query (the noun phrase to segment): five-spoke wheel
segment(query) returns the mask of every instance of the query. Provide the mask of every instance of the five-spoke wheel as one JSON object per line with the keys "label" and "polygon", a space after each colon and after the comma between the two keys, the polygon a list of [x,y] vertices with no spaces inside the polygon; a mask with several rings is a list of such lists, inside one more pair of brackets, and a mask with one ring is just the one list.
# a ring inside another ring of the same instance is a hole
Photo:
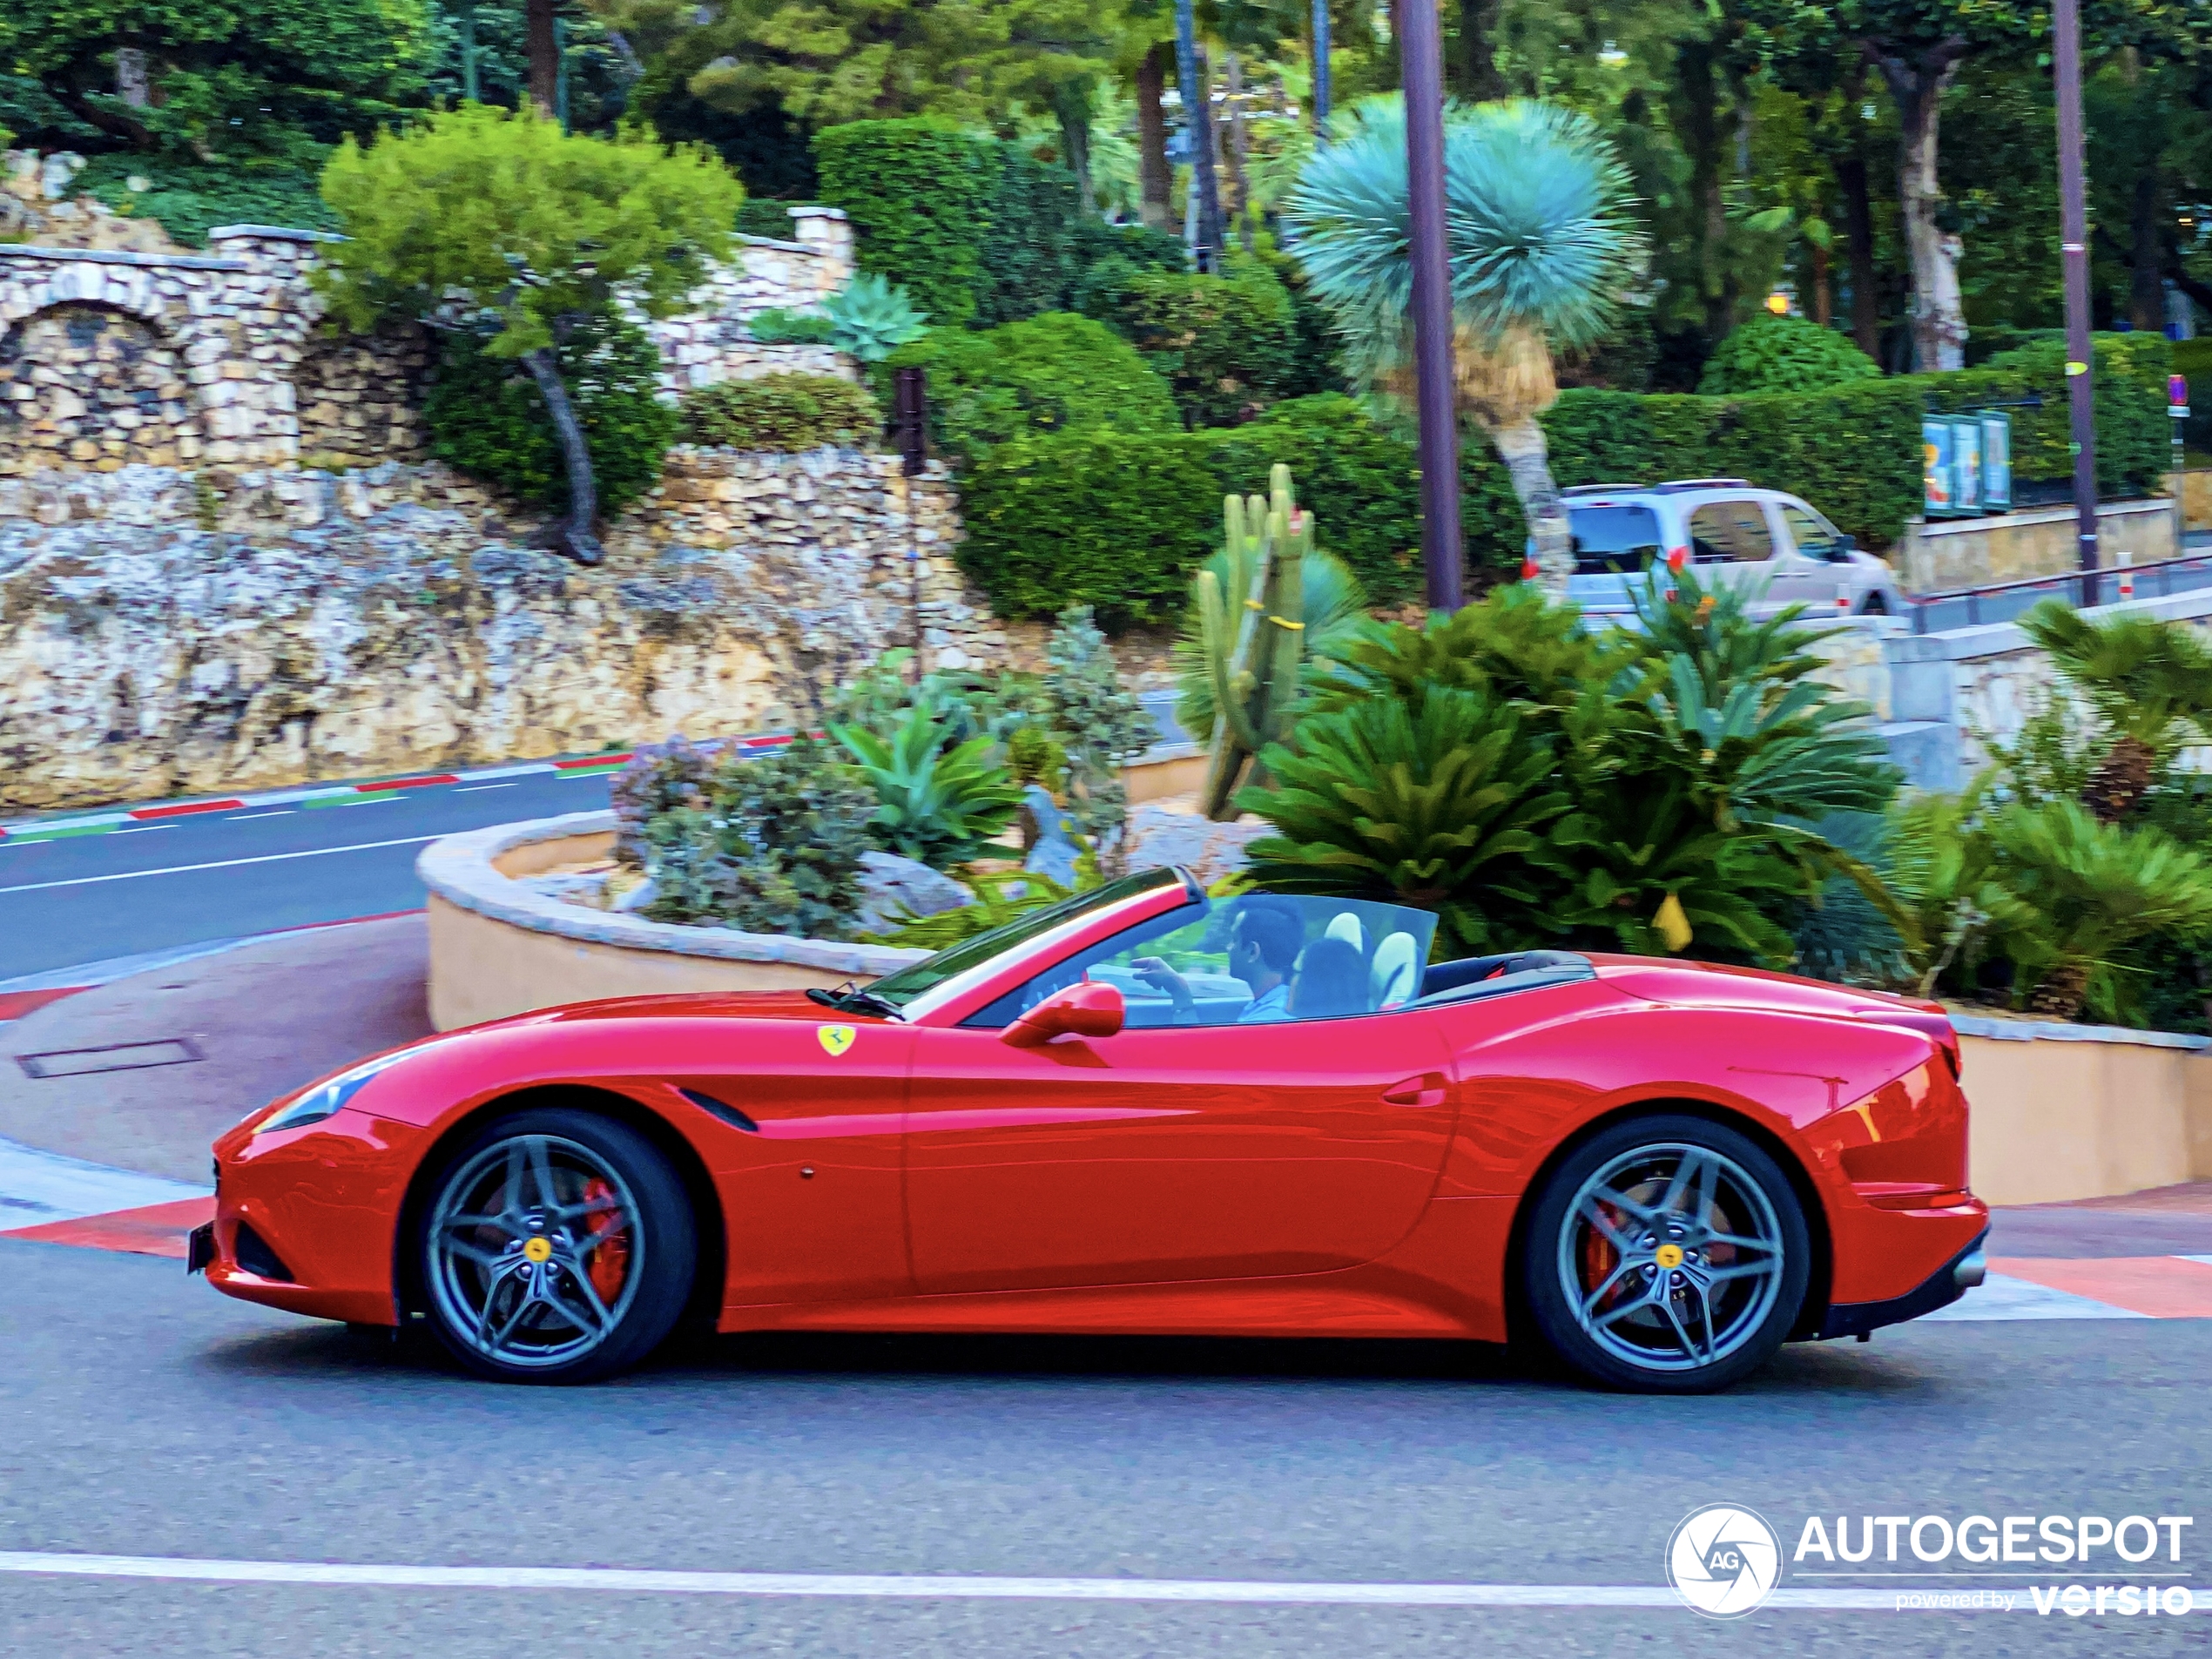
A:
{"label": "five-spoke wheel", "polygon": [[619,1123],[578,1110],[540,1108],[508,1116],[482,1129],[445,1165],[421,1215],[420,1280],[434,1326],[446,1345],[465,1363],[487,1374],[516,1380],[577,1381],[605,1374],[644,1357],[671,1330],[689,1293],[697,1255],[692,1218],[681,1184],[650,1142]]}
{"label": "five-spoke wheel", "polygon": [[1804,1298],[1810,1261],[1809,1237],[1797,1197],[1775,1161],[1747,1136],[1708,1120],[1667,1116],[1619,1123],[1575,1150],[1555,1171],[1538,1200],[1523,1252],[1527,1306],[1549,1347],[1573,1369],[1607,1385],[1666,1392],[1696,1392],[1728,1386],[1769,1357],[1787,1336]]}

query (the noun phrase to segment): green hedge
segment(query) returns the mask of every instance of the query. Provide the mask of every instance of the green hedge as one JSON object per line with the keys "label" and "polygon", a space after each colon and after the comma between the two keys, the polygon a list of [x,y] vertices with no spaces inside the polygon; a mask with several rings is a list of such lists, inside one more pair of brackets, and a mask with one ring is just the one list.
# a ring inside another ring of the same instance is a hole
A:
{"label": "green hedge", "polygon": [[874,398],[867,389],[833,375],[780,372],[752,379],[721,381],[687,392],[678,401],[684,442],[763,452],[799,453],[822,447],[873,448],[881,435],[883,420]]}
{"label": "green hedge", "polygon": [[997,141],[976,137],[945,121],[916,118],[852,123],[825,128],[813,139],[821,201],[845,211],[853,227],[859,264],[902,286],[934,324],[963,325],[978,313],[976,288],[985,269],[986,211],[997,181],[996,169],[985,165],[984,152]]}
{"label": "green hedge", "polygon": [[[1190,570],[1217,545],[1221,494],[1264,489],[1268,465],[1287,462],[1318,519],[1321,543],[1349,563],[1379,604],[1411,597],[1420,587],[1418,469],[1411,442],[1371,421],[1351,398],[1322,395],[1286,401],[1247,426],[1177,434],[1043,435],[1008,444],[974,466],[962,484],[968,532],[961,561],[1003,615],[1049,616],[1068,604],[1089,603],[1116,625],[1179,616]],[[1860,381],[1822,392],[1723,398],[1569,389],[1543,418],[1558,483],[1649,483],[1676,477],[1736,476],[1803,496],[1871,548],[1892,545],[1920,508],[1919,422],[1925,409],[1962,409],[2040,395],[2042,407],[2014,408],[2016,478],[2026,483],[2067,476],[2063,358],[2040,344],[1964,372]],[[2111,496],[2149,489],[2167,461],[2163,381],[2169,356],[2161,336],[2099,336],[2100,479]],[[1503,468],[1478,436],[1461,444],[1462,518],[1467,564],[1504,570],[1519,565],[1527,530]]]}
{"label": "green hedge", "polygon": [[1298,368],[1297,335],[1291,296],[1264,268],[1255,268],[1236,278],[1159,272],[1139,273],[1125,281],[1111,320],[1171,388],[1186,425],[1193,428],[1237,424],[1250,420],[1291,391]]}
{"label": "green hedge", "polygon": [[1068,313],[1049,313],[982,332],[941,328],[894,352],[877,370],[879,393],[888,401],[895,369],[917,365],[926,369],[932,442],[939,452],[969,463],[1012,439],[1058,431],[1110,428],[1132,432],[1165,432],[1180,424],[1169,388],[1127,342],[1097,320]]}

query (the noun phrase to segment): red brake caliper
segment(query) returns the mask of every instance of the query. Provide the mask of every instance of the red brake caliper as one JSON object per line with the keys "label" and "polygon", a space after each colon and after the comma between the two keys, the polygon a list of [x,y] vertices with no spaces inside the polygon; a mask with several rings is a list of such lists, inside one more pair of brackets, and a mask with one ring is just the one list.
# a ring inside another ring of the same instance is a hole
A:
{"label": "red brake caliper", "polygon": [[[611,1308],[625,1279],[630,1253],[629,1241],[617,1210],[606,1210],[592,1215],[590,1224],[591,1244],[584,1253],[589,1259],[588,1272],[593,1287],[603,1303]],[[584,1202],[596,1204],[614,1199],[617,1194],[605,1180],[594,1177],[584,1189]]]}
{"label": "red brake caliper", "polygon": [[[1582,1251],[1586,1291],[1595,1291],[1619,1262],[1619,1254],[1604,1235],[1595,1226],[1586,1229]],[[1620,1228],[1621,1217],[1609,1207],[1601,1204],[1597,1207],[1613,1226]],[[1621,1287],[1615,1287],[1616,1297]]]}

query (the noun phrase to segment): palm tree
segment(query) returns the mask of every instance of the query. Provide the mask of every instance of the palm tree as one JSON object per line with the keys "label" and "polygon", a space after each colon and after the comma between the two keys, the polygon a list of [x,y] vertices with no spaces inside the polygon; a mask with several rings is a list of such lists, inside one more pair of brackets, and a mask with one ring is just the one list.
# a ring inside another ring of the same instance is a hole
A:
{"label": "palm tree", "polygon": [[[1589,118],[1552,104],[1519,100],[1446,109],[1447,212],[1453,300],[1456,399],[1461,417],[1481,428],[1504,462],[1531,529],[1538,569],[1550,585],[1561,586],[1573,568],[1571,540],[1536,417],[1557,398],[1552,350],[1585,348],[1605,335],[1642,265],[1645,239],[1629,215],[1629,179],[1613,148]],[[1404,113],[1397,98],[1362,104],[1355,125],[1310,159],[1282,213],[1292,248],[1347,341],[1347,364],[1372,385],[1407,404],[1413,402],[1410,226]]]}
{"label": "palm tree", "polygon": [[2084,803],[2102,823],[2116,823],[2126,818],[2149,788],[2160,762],[2188,742],[2212,737],[2212,653],[2191,628],[2128,612],[2094,622],[2059,599],[2045,600],[2020,621],[2024,632],[2043,650],[2101,718],[2110,743],[2105,757],[2082,791]]}

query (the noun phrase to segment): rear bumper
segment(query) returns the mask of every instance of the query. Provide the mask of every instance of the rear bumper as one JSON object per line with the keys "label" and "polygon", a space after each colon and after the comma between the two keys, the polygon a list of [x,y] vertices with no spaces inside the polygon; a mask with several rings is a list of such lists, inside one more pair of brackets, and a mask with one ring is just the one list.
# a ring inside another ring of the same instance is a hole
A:
{"label": "rear bumper", "polygon": [[1817,1336],[1821,1340],[1864,1336],[1877,1328],[1914,1319],[1959,1300],[1967,1290],[1982,1284],[1987,1268],[1983,1249],[1987,1235],[1986,1228],[1965,1248],[1912,1290],[1898,1298],[1879,1301],[1831,1305]]}

